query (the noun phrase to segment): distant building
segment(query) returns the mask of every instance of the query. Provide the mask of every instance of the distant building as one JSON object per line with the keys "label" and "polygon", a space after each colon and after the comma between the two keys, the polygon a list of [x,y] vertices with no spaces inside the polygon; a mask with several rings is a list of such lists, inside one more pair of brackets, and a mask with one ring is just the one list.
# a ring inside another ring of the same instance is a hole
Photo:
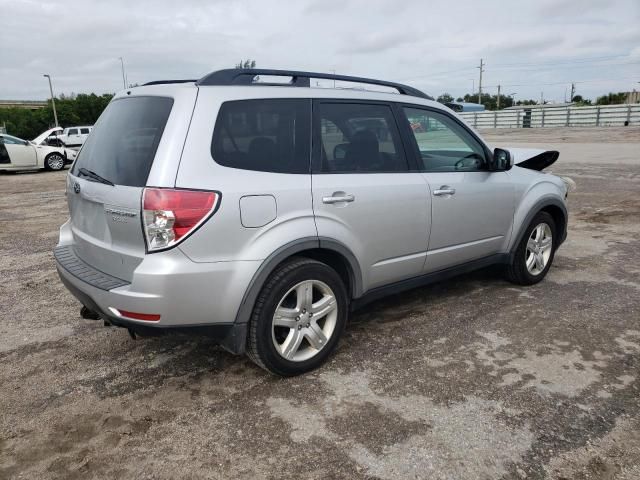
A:
{"label": "distant building", "polygon": [[21,100],[0,100],[0,108],[21,108],[25,109],[34,110],[42,109],[47,107],[47,101]]}
{"label": "distant building", "polygon": [[631,92],[628,92],[625,101],[626,104],[639,103],[640,103],[640,91],[635,90]]}

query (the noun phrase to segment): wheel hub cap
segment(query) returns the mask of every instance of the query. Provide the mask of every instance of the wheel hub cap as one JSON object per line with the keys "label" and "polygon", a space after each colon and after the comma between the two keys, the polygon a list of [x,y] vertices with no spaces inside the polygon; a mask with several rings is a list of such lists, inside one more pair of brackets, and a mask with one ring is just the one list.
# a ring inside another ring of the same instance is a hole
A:
{"label": "wheel hub cap", "polygon": [[272,341],[278,353],[287,360],[298,362],[310,359],[322,350],[329,341],[334,332],[337,321],[338,310],[336,298],[330,287],[323,282],[316,280],[306,280],[296,285],[287,292],[280,301],[273,316],[272,325]]}
{"label": "wheel hub cap", "polygon": [[529,273],[533,275],[539,275],[544,271],[550,259],[553,246],[553,240],[550,226],[546,223],[541,223],[535,227],[531,233],[527,243],[525,256],[526,266]]}

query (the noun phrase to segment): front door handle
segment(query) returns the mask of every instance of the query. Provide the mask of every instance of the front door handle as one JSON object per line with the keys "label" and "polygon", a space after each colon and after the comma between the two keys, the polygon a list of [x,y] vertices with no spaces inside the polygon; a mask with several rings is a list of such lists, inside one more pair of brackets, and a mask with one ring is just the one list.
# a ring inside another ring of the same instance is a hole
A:
{"label": "front door handle", "polygon": [[439,189],[434,190],[433,195],[436,196],[454,195],[456,191],[455,189],[450,187],[446,185],[442,185]]}
{"label": "front door handle", "polygon": [[323,203],[328,204],[333,204],[347,202],[352,202],[355,200],[355,196],[351,194],[341,194],[343,195],[326,196],[322,198]]}

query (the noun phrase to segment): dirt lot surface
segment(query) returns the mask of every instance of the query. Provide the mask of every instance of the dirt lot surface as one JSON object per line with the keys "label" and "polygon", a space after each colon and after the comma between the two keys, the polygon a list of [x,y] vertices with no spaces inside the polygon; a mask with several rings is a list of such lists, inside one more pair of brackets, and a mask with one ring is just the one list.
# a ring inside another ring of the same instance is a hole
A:
{"label": "dirt lot surface", "polygon": [[612,129],[489,131],[486,136],[497,146],[550,143],[562,151],[553,173],[570,175],[579,188],[571,197],[570,233],[545,281],[527,289],[508,284],[496,270],[484,271],[377,302],[356,314],[335,356],[321,369],[300,378],[280,379],[268,375],[244,358],[226,354],[206,339],[186,336],[131,340],[126,331],[79,319],[79,305],[57,280],[52,253],[58,228],[67,216],[63,188],[66,172],[0,175],[0,270],[3,280],[0,295],[0,478],[357,478],[494,479],[499,478],[640,479],[640,173],[640,129]]}

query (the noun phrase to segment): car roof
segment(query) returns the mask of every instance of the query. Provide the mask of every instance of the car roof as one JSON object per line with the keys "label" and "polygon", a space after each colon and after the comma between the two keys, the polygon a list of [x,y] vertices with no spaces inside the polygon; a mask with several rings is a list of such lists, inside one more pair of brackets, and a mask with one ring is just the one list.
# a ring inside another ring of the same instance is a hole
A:
{"label": "car roof", "polygon": [[[213,72],[206,75],[198,80],[160,80],[149,82],[140,87],[126,90],[126,95],[140,94],[140,88],[144,89],[145,93],[153,94],[157,91],[167,93],[174,88],[180,89],[197,86],[203,88],[224,87],[226,92],[231,93],[235,88],[242,87],[254,89],[260,89],[261,95],[265,94],[269,97],[274,97],[271,88],[277,88],[279,96],[295,98],[304,97],[321,98],[326,97],[326,90],[333,92],[330,96],[334,96],[339,92],[349,92],[337,94],[340,98],[390,100],[395,101],[415,103],[415,99],[434,100],[430,96],[411,86],[384,80],[318,72],[309,72],[289,70],[257,69],[226,69]],[[335,88],[319,88],[318,80],[332,80]],[[275,78],[286,79],[286,82],[271,80]],[[388,95],[389,91],[393,91],[392,97],[378,95]],[[345,87],[344,83],[353,85],[353,87]],[[255,95],[247,95],[248,98],[255,98]],[[340,86],[336,88],[336,81],[340,82]],[[380,91],[380,87],[384,88],[388,92]],[[297,91],[302,89],[305,93],[301,94]],[[121,92],[117,97],[123,96],[125,92]],[[404,99],[399,100],[398,94]],[[315,80],[316,86],[312,86]]]}

